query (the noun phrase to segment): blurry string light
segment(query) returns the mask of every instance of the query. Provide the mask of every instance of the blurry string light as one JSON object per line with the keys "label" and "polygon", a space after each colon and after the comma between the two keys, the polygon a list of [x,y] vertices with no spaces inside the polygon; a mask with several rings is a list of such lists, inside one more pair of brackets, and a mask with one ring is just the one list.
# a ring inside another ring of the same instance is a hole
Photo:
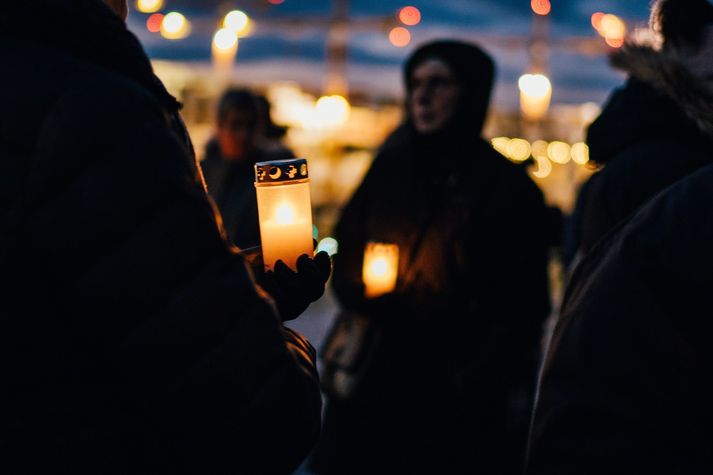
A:
{"label": "blurry string light", "polygon": [[177,12],[171,12],[166,14],[162,22],[160,30],[162,36],[167,39],[176,40],[186,38],[190,33],[191,27],[190,23],[185,16]]}
{"label": "blurry string light", "polygon": [[551,4],[550,0],[531,0],[531,7],[534,13],[539,15],[544,16],[548,15],[551,11]]}
{"label": "blurry string light", "polygon": [[537,167],[533,174],[536,178],[546,178],[552,171],[553,163],[564,165],[572,161],[579,165],[586,165],[589,160],[589,148],[584,142],[578,142],[571,145],[565,142],[559,141],[548,142],[543,140],[537,140],[531,143],[521,138],[496,137],[491,140],[492,147],[510,160],[517,163],[521,163],[532,157]]}
{"label": "blurry string light", "polygon": [[547,155],[550,160],[555,163],[560,164],[565,164],[569,162],[571,158],[571,154],[570,145],[566,143],[559,141],[553,141],[548,145],[547,150]]}
{"label": "blurry string light", "polygon": [[600,36],[604,38],[606,43],[613,48],[620,48],[624,43],[627,31],[625,22],[620,18],[613,14],[606,14],[602,12],[596,12],[591,17],[591,23],[594,29],[598,32]]}
{"label": "blurry string light", "polygon": [[239,10],[233,10],[226,15],[223,21],[223,28],[233,31],[238,37],[243,37],[249,34],[251,27],[251,21],[247,14]]}
{"label": "blurry string light", "polygon": [[542,179],[547,178],[551,174],[552,170],[552,162],[545,157],[535,157],[535,161],[537,165],[537,169],[531,173],[536,177]]}
{"label": "blurry string light", "polygon": [[151,15],[147,18],[146,25],[148,31],[152,33],[156,33],[160,32],[162,23],[163,23],[164,15],[160,13],[156,13]]}
{"label": "blurry string light", "polygon": [[396,47],[405,47],[410,43],[411,39],[411,34],[406,28],[402,27],[395,27],[390,31],[389,36],[389,40],[392,45]]}
{"label": "blurry string light", "polygon": [[143,13],[155,13],[163,8],[164,0],[136,0],[136,6],[137,10]]}
{"label": "blurry string light", "polygon": [[586,165],[589,161],[589,149],[588,145],[582,142],[579,142],[572,145],[571,152],[572,160],[576,163],[580,165]]}
{"label": "blurry string light", "polygon": [[410,26],[414,26],[419,24],[421,20],[421,13],[419,9],[413,6],[406,6],[400,10],[398,16],[400,21],[405,25]]}

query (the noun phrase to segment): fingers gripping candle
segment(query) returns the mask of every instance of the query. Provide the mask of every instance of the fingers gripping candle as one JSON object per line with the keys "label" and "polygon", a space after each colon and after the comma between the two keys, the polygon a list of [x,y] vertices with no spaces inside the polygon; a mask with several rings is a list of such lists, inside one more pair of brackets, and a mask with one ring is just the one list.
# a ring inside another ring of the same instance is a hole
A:
{"label": "fingers gripping candle", "polygon": [[296,272],[296,261],[301,254],[313,255],[312,215],[307,162],[304,158],[277,161],[261,162],[255,164],[255,183],[257,198],[260,230],[263,258],[266,270],[272,270],[278,258]]}

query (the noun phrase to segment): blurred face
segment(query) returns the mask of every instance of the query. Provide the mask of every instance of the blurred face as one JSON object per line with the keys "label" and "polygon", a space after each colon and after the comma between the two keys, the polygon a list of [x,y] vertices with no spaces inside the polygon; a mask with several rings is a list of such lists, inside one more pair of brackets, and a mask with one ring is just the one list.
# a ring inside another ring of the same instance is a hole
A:
{"label": "blurred face", "polygon": [[254,119],[250,112],[237,109],[228,110],[219,120],[217,132],[217,137],[223,158],[229,160],[240,160],[246,157],[253,147],[255,138],[255,128]]}
{"label": "blurred face", "polygon": [[105,3],[120,17],[124,20],[126,20],[128,16],[128,0],[104,0]]}
{"label": "blurred face", "polygon": [[408,103],[409,110],[414,126],[419,133],[428,134],[441,130],[453,116],[457,109],[462,93],[462,88],[449,66],[441,60],[433,58],[425,61],[414,68],[409,81],[411,92]]}

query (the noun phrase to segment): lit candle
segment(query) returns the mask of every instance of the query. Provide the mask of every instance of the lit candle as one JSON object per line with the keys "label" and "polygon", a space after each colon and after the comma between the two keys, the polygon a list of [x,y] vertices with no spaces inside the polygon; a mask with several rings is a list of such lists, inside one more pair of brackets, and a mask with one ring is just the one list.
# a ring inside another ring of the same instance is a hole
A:
{"label": "lit candle", "polygon": [[393,244],[371,242],[366,245],[364,254],[363,269],[363,279],[365,286],[365,293],[368,298],[373,298],[393,291],[396,284],[398,273],[399,249],[397,245]]}
{"label": "lit candle", "polygon": [[305,159],[291,159],[278,161],[260,162],[255,165],[257,198],[262,251],[265,269],[272,270],[277,260],[281,260],[296,272],[296,261],[301,254],[313,255],[312,214],[307,163]]}

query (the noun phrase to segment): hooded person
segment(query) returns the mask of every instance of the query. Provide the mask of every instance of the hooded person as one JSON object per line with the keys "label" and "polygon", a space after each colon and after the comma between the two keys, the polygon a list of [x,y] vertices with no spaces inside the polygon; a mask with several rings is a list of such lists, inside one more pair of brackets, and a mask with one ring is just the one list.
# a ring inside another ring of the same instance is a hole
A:
{"label": "hooded person", "polygon": [[709,151],[713,145],[713,104],[710,99],[713,69],[713,7],[704,0],[680,0],[654,3],[651,15],[651,31],[635,36],[611,56],[612,65],[628,74],[627,83],[612,94],[599,117],[589,127],[587,137],[591,161],[602,167],[582,188],[573,218],[571,249],[578,249],[580,256],[586,253],[608,232],[660,191],[709,163]]}
{"label": "hooded person", "polygon": [[[704,0],[655,3],[652,16],[654,28],[662,35],[656,46],[628,45],[625,55],[635,72],[649,81],[636,87],[665,107],[672,120],[638,113],[638,122],[660,124],[623,156],[617,156],[604,170],[622,173],[621,180],[653,195],[640,209],[620,221],[592,247],[575,269],[564,296],[561,313],[541,371],[529,445],[528,475],[591,475],[605,473],[694,474],[713,473],[713,415],[711,411],[713,356],[710,343],[712,306],[710,293],[713,229],[713,150],[710,146],[713,94],[709,74],[701,73],[713,65],[713,7]],[[623,108],[618,119],[612,109],[606,114],[624,126],[633,116]],[[660,173],[659,194],[652,186]],[[613,180],[616,176],[603,174],[601,179]],[[625,168],[612,168],[623,161]],[[646,102],[640,110],[649,110]]]}
{"label": "hooded person", "polygon": [[[360,186],[342,212],[335,230],[340,249],[335,258],[333,287],[344,311],[321,353],[325,354],[323,381],[334,379],[334,355],[343,358],[353,346],[369,345],[360,361],[345,363],[359,375],[347,389],[329,386],[322,438],[311,458],[311,469],[320,474],[443,473],[517,473],[521,470],[528,410],[526,401],[520,407],[511,402],[534,387],[536,350],[542,325],[549,308],[546,268],[546,241],[542,228],[545,211],[542,194],[523,169],[504,159],[480,136],[487,112],[494,75],[494,63],[479,47],[456,41],[437,41],[418,48],[404,65],[407,119],[384,143]],[[367,299],[362,274],[365,245],[372,241],[398,245],[398,275],[393,292]],[[344,327],[365,331],[339,332],[344,315],[360,315]]]}
{"label": "hooded person", "polygon": [[[0,472],[8,474],[66,473],[76,474],[291,473],[310,450],[319,433],[321,404],[313,350],[303,336],[284,327],[282,321],[296,317],[323,290],[328,270],[303,255],[303,270],[323,274],[295,298],[304,274],[259,276],[272,287],[272,299],[257,283],[242,255],[224,240],[219,218],[205,190],[188,136],[179,115],[180,106],[154,75],[149,59],[125,23],[127,0],[39,0],[3,4],[0,19],[0,54],[4,70],[0,78],[0,294],[0,371],[3,383],[0,398]],[[27,35],[27,19],[37,31]]]}

